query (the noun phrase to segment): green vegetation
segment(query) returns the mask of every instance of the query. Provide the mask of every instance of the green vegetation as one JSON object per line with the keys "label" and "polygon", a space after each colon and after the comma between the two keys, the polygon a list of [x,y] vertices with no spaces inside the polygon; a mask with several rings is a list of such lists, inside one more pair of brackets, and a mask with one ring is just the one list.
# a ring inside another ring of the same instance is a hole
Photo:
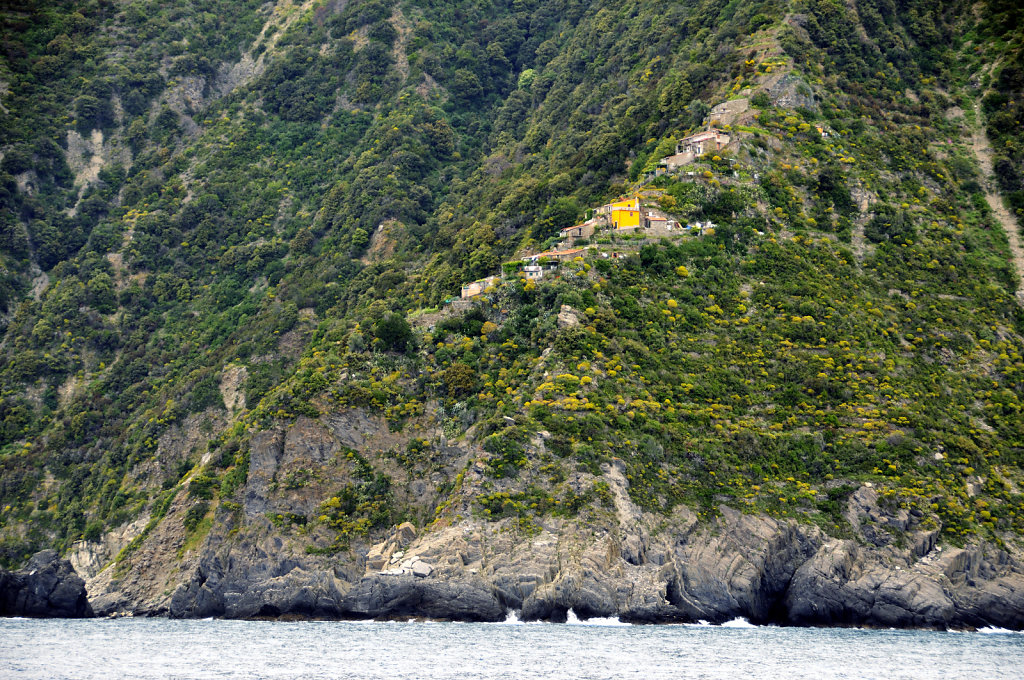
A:
{"label": "green vegetation", "polygon": [[[349,451],[346,457],[355,463],[354,481],[346,485],[321,505],[318,521],[334,530],[337,534],[331,550],[346,549],[354,536],[366,536],[371,529],[390,525],[394,512],[392,505],[391,480],[384,474],[375,472],[367,460],[354,451]],[[291,522],[305,524],[305,516],[298,520],[292,518]]]}
{"label": "green vegetation", "polygon": [[[316,516],[274,511],[267,519],[283,530],[330,531],[337,551],[406,515],[387,463],[414,476],[452,472],[415,426],[437,420],[448,438],[471,436],[483,449],[483,489],[471,499],[474,512],[531,526],[540,517],[609,513],[613,498],[601,465],[622,458],[635,502],[655,511],[687,503],[706,516],[722,505],[812,521],[843,536],[842,503],[859,483],[870,480],[893,507],[919,510],[953,542],[979,535],[996,540],[1021,532],[1023,323],[1006,243],[991,216],[966,138],[977,100],[995,149],[998,186],[1024,217],[1020,10],[1005,0],[982,3],[976,18],[966,2],[860,0],[855,14],[834,0],[736,1],[315,2],[308,5],[214,1],[175,3],[133,2],[54,2],[0,10],[6,39],[0,57],[0,409],[0,564],[16,564],[35,548],[94,538],[148,511],[151,531],[187,487],[185,527],[197,544],[221,505],[236,510],[249,474],[251,442],[261,431],[354,408],[378,414],[412,441],[378,459],[352,451],[348,482],[326,493]],[[660,239],[599,232],[593,250],[538,281],[508,277],[467,308],[448,304],[463,285],[557,242],[558,231],[609,200],[641,187],[658,195],[649,201],[683,223],[713,221],[715,229]],[[672,174],[643,183],[677,141],[702,127],[714,103],[748,96],[750,115],[727,126],[736,143]],[[322,493],[318,470],[304,466],[275,479],[274,493]],[[463,490],[461,478],[442,485],[441,520]],[[580,323],[558,320],[567,305]]]}
{"label": "green vegetation", "polygon": [[1020,7],[1008,2],[993,2],[984,8],[982,23],[978,31],[979,45],[975,56],[979,74],[984,74],[983,82],[987,87],[981,102],[988,136],[996,153],[993,164],[993,168],[999,190],[1007,200],[1020,225],[1024,228],[1024,131],[1020,123],[1024,113],[1024,40],[1019,29],[1024,16]]}

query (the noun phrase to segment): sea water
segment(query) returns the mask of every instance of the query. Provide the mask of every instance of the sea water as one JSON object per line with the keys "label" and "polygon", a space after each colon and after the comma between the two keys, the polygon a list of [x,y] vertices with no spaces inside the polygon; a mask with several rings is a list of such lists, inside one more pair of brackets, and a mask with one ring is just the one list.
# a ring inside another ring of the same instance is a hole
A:
{"label": "sea water", "polygon": [[758,627],[739,620],[723,626],[697,625],[632,626],[610,619],[579,621],[571,616],[568,624],[520,623],[512,616],[503,624],[407,622],[282,622],[148,619],[64,620],[0,619],[0,678],[69,678],[85,680],[104,678],[286,678],[453,679],[610,679],[677,680],[681,678],[738,679],[851,678],[1021,678],[1024,674],[1024,634],[997,630],[968,633],[958,632]]}

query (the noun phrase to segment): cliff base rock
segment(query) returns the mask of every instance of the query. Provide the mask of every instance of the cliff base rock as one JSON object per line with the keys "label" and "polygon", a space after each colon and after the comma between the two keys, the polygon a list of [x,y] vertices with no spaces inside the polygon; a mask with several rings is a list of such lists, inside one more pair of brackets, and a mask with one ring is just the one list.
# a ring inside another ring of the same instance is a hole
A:
{"label": "cliff base rock", "polygon": [[45,550],[36,554],[22,570],[11,572],[0,570],[0,616],[16,616],[42,618],[79,618],[92,617],[93,613],[86,594],[85,584],[72,567],[69,561],[60,559],[55,550]]}

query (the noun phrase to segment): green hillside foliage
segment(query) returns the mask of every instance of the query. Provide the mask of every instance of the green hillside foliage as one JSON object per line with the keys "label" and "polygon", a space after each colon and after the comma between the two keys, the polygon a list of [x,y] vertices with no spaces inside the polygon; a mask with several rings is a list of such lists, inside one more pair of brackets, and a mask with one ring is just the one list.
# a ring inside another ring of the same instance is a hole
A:
{"label": "green hillside foliage", "polygon": [[[203,504],[235,503],[248,469],[248,441],[258,430],[354,407],[383,415],[394,430],[435,417],[452,439],[468,436],[487,453],[489,488],[473,505],[482,516],[535,519],[600,511],[611,502],[600,463],[625,460],[634,501],[654,511],[685,503],[713,515],[722,504],[815,522],[842,535],[842,501],[863,480],[874,483],[893,506],[919,511],[952,542],[980,535],[998,542],[1021,533],[1022,323],[1005,237],[992,219],[967,139],[977,100],[995,148],[998,186],[1019,214],[1024,210],[1019,12],[1012,2],[984,2],[975,16],[967,2],[861,0],[856,11],[837,1],[635,0],[255,3],[202,0],[172,4],[136,2],[7,3],[0,66],[0,303],[6,310],[0,356],[0,563],[15,564],[35,548],[94,538],[148,510],[156,519],[205,453]],[[642,186],[674,218],[717,225],[660,239],[598,233],[592,250],[536,283],[511,274],[467,307],[452,306],[463,283],[500,272],[504,263],[550,246],[591,209]],[[359,474],[312,516],[283,518],[283,525],[323,524],[338,531],[337,548],[406,515],[384,474],[359,457]],[[738,143],[694,162],[686,173],[649,179],[660,158],[707,121],[712,105],[742,96],[750,99],[752,119],[728,128]],[[394,455],[413,475],[431,468],[431,441]],[[245,408],[224,402],[227,368],[242,374]],[[182,452],[167,443],[187,430],[200,445]],[[191,531],[211,506],[196,505]]]}
{"label": "green hillside foliage", "polygon": [[[993,167],[998,188],[1008,202],[1020,225],[1024,228],[1024,128],[1021,124],[1024,114],[1024,47],[1019,26],[1024,19],[1024,11],[1014,3],[994,2],[984,8],[982,25],[978,33],[978,46],[974,48],[979,68],[979,83],[986,87],[981,103],[986,123],[986,130],[995,152]],[[986,61],[991,68],[982,68]]]}

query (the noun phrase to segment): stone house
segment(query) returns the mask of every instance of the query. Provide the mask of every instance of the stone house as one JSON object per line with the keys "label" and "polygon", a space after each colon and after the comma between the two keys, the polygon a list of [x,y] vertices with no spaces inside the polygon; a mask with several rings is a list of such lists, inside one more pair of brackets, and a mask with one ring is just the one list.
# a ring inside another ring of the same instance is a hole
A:
{"label": "stone house", "polygon": [[730,136],[716,129],[710,129],[683,138],[677,143],[676,154],[661,159],[659,165],[665,168],[665,172],[672,172],[692,162],[698,157],[705,153],[722,150],[730,141]]}
{"label": "stone house", "polygon": [[670,222],[666,216],[660,215],[653,213],[648,213],[646,220],[647,229],[654,235],[659,235],[666,234],[671,231]]}
{"label": "stone house", "polygon": [[714,125],[734,125],[739,119],[749,108],[749,99],[745,98],[739,98],[719,103],[710,109],[708,120]]}
{"label": "stone house", "polygon": [[544,274],[543,267],[537,264],[530,265],[524,265],[521,270],[524,277],[528,280],[537,280],[543,278]]}
{"label": "stone house", "polygon": [[688,152],[692,153],[695,157],[714,151],[722,150],[730,141],[730,136],[716,129],[710,129],[682,138],[677,145],[677,155]]}
{"label": "stone house", "polygon": [[491,276],[462,285],[461,298],[470,298],[484,293],[488,287],[496,284],[501,278],[497,276]]}
{"label": "stone house", "polygon": [[588,239],[594,234],[595,228],[593,220],[570,227],[567,227],[560,230],[560,235],[570,246],[575,240],[582,239]]}
{"label": "stone house", "polygon": [[[665,166],[663,171],[672,172],[687,164],[691,163],[696,156],[691,152],[687,151],[688,152],[678,153],[661,159],[660,166]],[[658,174],[656,170],[656,175]]]}
{"label": "stone house", "polygon": [[624,198],[601,207],[596,210],[598,215],[606,216],[609,224],[616,229],[634,229],[642,226],[642,214],[639,197],[635,196],[627,199]]}
{"label": "stone house", "polygon": [[623,226],[640,226],[641,212],[640,201],[639,197],[635,196],[630,198],[621,198],[616,201],[602,206],[595,211],[598,216],[604,216],[610,225],[616,228]]}

